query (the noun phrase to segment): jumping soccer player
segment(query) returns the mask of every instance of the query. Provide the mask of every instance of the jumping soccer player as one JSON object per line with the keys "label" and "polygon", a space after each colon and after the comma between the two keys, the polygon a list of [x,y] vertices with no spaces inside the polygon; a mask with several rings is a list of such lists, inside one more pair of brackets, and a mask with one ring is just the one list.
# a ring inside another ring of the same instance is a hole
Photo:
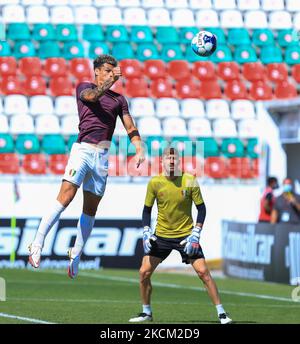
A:
{"label": "jumping soccer player", "polygon": [[61,214],[73,199],[79,187],[83,183],[83,210],[78,223],[78,231],[74,247],[68,250],[70,260],[68,274],[70,278],[76,277],[81,254],[84,246],[92,230],[98,205],[105,191],[108,168],[108,154],[110,143],[115,127],[119,115],[130,139],[136,149],[136,162],[137,168],[144,160],[144,154],[139,133],[129,113],[126,98],[110,89],[122,74],[116,59],[109,55],[100,55],[94,61],[95,82],[81,82],[76,89],[76,95],[79,118],[79,133],[77,142],[73,144],[59,193],[55,202],[49,206],[49,211],[42,219],[33,242],[29,247],[29,262],[33,267],[38,268],[40,264],[41,253],[46,236],[54,224],[58,221]]}
{"label": "jumping soccer player", "polygon": [[[136,317],[129,319],[130,322],[152,321],[152,312],[150,301],[152,287],[150,278],[157,266],[171,253],[172,249],[179,251],[181,255],[183,263],[190,263],[208,291],[209,296],[216,307],[219,319],[222,325],[232,322],[226,313],[221,303],[216,285],[207,267],[202,249],[199,243],[200,239],[200,235],[206,214],[206,209],[196,177],[186,173],[181,173],[179,169],[179,158],[177,150],[169,147],[165,149],[162,157],[163,171],[161,175],[153,177],[148,184],[147,191],[143,213],[143,245],[145,254],[143,258],[140,270],[140,289],[143,311]],[[157,201],[158,212],[157,223],[155,233],[150,229],[151,219],[151,211],[155,200]],[[194,227],[191,212],[193,201],[198,211],[196,224]]]}

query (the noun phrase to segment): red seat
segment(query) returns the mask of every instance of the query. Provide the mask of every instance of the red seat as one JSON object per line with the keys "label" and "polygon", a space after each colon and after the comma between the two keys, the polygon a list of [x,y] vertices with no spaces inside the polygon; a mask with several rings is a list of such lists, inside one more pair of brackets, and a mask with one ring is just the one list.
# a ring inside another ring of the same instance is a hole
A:
{"label": "red seat", "polygon": [[265,69],[264,65],[260,62],[252,62],[248,63],[245,63],[243,66],[243,77],[250,81],[255,81],[264,80],[265,78]]}
{"label": "red seat", "polygon": [[150,175],[152,176],[157,175],[162,173],[162,160],[160,156],[154,156],[156,157],[151,157],[150,162]]}
{"label": "red seat", "polygon": [[125,59],[120,61],[120,68],[121,66],[122,75],[126,78],[138,78],[142,77],[142,73],[143,67],[140,61],[133,59]]}
{"label": "red seat", "polygon": [[109,162],[108,175],[111,176],[125,176],[126,166],[126,161],[123,157],[116,155],[111,155],[113,154],[109,155]]}
{"label": "red seat", "polygon": [[215,68],[213,63],[209,61],[198,61],[193,64],[193,68],[192,72],[195,77],[202,81],[203,80],[212,80],[216,79]]}
{"label": "red seat", "polygon": [[209,80],[205,81],[202,81],[200,85],[199,93],[199,97],[201,98],[208,99],[212,99],[221,98],[222,96],[221,88],[216,80]]}
{"label": "red seat", "polygon": [[117,82],[116,81],[110,89],[115,92],[123,95],[124,93],[125,95],[125,90],[124,85],[122,79],[123,78],[119,79]]}
{"label": "red seat", "polygon": [[227,178],[228,176],[228,170],[227,166],[226,161],[224,158],[216,157],[209,157],[205,159],[204,167],[204,171],[205,175],[209,177],[218,179],[223,178]]}
{"label": "red seat", "polygon": [[4,57],[0,57],[0,75],[3,76],[16,75],[17,69],[17,62],[15,58],[10,56],[6,56]]}
{"label": "red seat", "polygon": [[52,96],[69,96],[73,95],[73,92],[74,90],[72,81],[67,77],[60,76],[51,79],[49,84],[50,92]]}
{"label": "red seat", "polygon": [[253,82],[251,86],[249,91],[249,95],[255,100],[267,100],[272,99],[273,96],[272,89],[266,82],[262,81],[255,81],[257,82]]}
{"label": "red seat", "polygon": [[245,83],[240,80],[234,80],[227,82],[227,83],[224,90],[226,97],[232,100],[241,99],[247,99],[248,97],[247,89]]}
{"label": "red seat", "polygon": [[168,65],[168,74],[174,79],[178,81],[179,80],[190,78],[191,74],[188,62],[183,60],[173,60],[175,61],[170,61]]}
{"label": "red seat", "polygon": [[134,156],[132,156],[127,158],[127,175],[134,177],[142,176],[146,177],[149,176],[149,161],[145,160],[137,169],[136,162]]}
{"label": "red seat", "polygon": [[126,81],[125,88],[125,92],[127,96],[132,97],[148,97],[149,93],[149,90],[147,80],[146,82],[145,78],[132,78],[134,79],[129,79]]}
{"label": "red seat", "polygon": [[217,76],[226,81],[229,81],[239,79],[240,75],[239,65],[235,62],[220,62],[217,67]]}
{"label": "red seat", "polygon": [[170,80],[165,78],[161,78],[159,79],[153,80],[150,86],[152,97],[156,98],[169,97],[173,97],[174,95],[173,85],[172,84]]}
{"label": "red seat", "polygon": [[20,169],[19,166],[19,162],[18,155],[15,153],[1,153],[0,156],[0,173],[11,174],[18,174]]}
{"label": "red seat", "polygon": [[300,83],[300,64],[297,64],[293,66],[292,69],[292,75],[296,82],[299,83]]}
{"label": "red seat", "polygon": [[22,166],[25,172],[31,174],[45,174],[46,172],[46,159],[44,154],[26,154],[28,155],[24,155]]}
{"label": "red seat", "polygon": [[0,82],[0,93],[5,95],[16,94],[24,94],[24,92],[22,88],[21,83],[17,76],[13,76],[12,75],[8,76],[3,76]]}
{"label": "red seat", "polygon": [[197,98],[199,95],[199,85],[190,78],[190,79],[181,80],[176,83],[176,87],[177,97],[182,99],[187,98]]}
{"label": "red seat", "polygon": [[19,68],[20,72],[26,76],[41,76],[42,74],[42,65],[41,60],[37,57],[25,57],[19,60]]}
{"label": "red seat", "polygon": [[283,80],[287,80],[288,76],[288,72],[287,65],[284,63],[270,63],[272,64],[268,64],[266,68],[267,70],[267,75],[269,79],[270,80],[274,82],[283,81]]}
{"label": "red seat", "polygon": [[246,157],[236,157],[228,159],[228,167],[230,176],[235,178],[250,179],[254,177],[254,172],[253,174],[251,159]]}
{"label": "red seat", "polygon": [[278,98],[282,99],[285,98],[292,98],[297,97],[297,90],[295,86],[287,81],[283,81],[279,83],[278,83],[275,88],[275,97]]}
{"label": "red seat", "polygon": [[257,178],[260,177],[260,159],[258,158],[256,159],[252,159],[252,166],[253,174],[253,178]]}
{"label": "red seat", "polygon": [[89,59],[83,58],[75,58],[70,60],[69,64],[70,68],[70,71],[73,76],[79,80],[77,81],[91,80],[93,77],[93,72]]}
{"label": "red seat", "polygon": [[46,83],[45,79],[43,77],[39,76],[28,76],[22,83],[22,85],[24,92],[27,96],[44,95],[45,95],[47,90]]}
{"label": "red seat", "polygon": [[49,77],[66,76],[67,76],[68,72],[68,66],[66,60],[63,58],[49,58],[45,60],[44,71],[45,75]]}
{"label": "red seat", "polygon": [[153,79],[162,78],[166,77],[167,73],[166,72],[166,65],[164,61],[160,60],[146,60],[144,63],[144,73],[148,78]]}
{"label": "red seat", "polygon": [[183,171],[191,174],[198,177],[203,177],[204,172],[203,169],[203,162],[198,157],[194,156],[193,157],[189,156],[186,156],[181,158],[181,162],[182,168]]}
{"label": "red seat", "polygon": [[64,173],[67,163],[68,159],[68,156],[64,154],[54,154],[49,156],[49,168],[51,173],[59,175],[65,174]]}

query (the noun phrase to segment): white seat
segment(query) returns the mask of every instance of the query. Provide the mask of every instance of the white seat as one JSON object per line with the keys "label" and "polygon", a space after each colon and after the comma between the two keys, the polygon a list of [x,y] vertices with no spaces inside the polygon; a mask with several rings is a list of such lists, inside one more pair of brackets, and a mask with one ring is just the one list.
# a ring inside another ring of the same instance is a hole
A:
{"label": "white seat", "polygon": [[18,114],[12,116],[10,122],[10,132],[13,134],[32,133],[34,132],[34,124],[33,119],[30,115],[26,114]]}
{"label": "white seat", "polygon": [[254,29],[257,28],[267,28],[268,26],[266,14],[265,12],[257,10],[258,11],[254,10],[255,11],[249,11],[245,13],[245,17],[244,22],[246,28]]}
{"label": "white seat", "polygon": [[260,8],[260,1],[258,0],[237,0],[237,6],[241,11],[252,10],[259,10]]}
{"label": "white seat", "polygon": [[284,10],[284,0],[261,0],[261,6],[262,10],[266,11],[283,10]]}
{"label": "white seat", "polygon": [[50,6],[57,6],[62,5],[60,6],[67,5],[69,4],[69,0],[43,0],[45,1],[45,5]]}
{"label": "white seat", "polygon": [[114,7],[104,7],[99,10],[99,20],[100,24],[107,25],[118,25],[123,23],[122,14],[120,8]]}
{"label": "white seat", "polygon": [[92,6],[92,0],[69,0],[69,4],[74,7],[81,6]]}
{"label": "white seat", "polygon": [[298,12],[294,14],[293,24],[294,28],[299,30],[300,28],[300,12]]}
{"label": "white seat", "polygon": [[273,11],[275,12],[271,12],[269,16],[269,27],[272,29],[287,29],[292,27],[292,21],[290,13],[286,11]]}
{"label": "white seat", "polygon": [[222,138],[229,137],[236,137],[237,135],[236,126],[234,120],[230,119],[231,118],[227,118],[225,119],[216,119],[213,124],[213,130],[214,136],[219,137],[224,137]]}
{"label": "white seat", "polygon": [[133,98],[130,103],[130,112],[133,117],[156,116],[155,115],[154,103],[151,98],[143,97],[136,97],[138,98]]}
{"label": "white seat", "polygon": [[153,8],[148,10],[148,25],[153,26],[171,26],[171,24],[170,15],[168,10],[164,8]]}
{"label": "white seat", "polygon": [[180,136],[187,136],[187,132],[185,120],[181,118],[171,117],[172,118],[167,118],[164,120],[163,121],[163,134],[165,137]]}
{"label": "white seat", "polygon": [[138,0],[118,0],[118,7],[140,7],[140,1]]}
{"label": "white seat", "polygon": [[29,111],[32,116],[35,116],[45,114],[53,114],[54,111],[53,106],[53,102],[51,97],[46,95],[36,95],[38,96],[34,96],[30,97]]}
{"label": "white seat", "polygon": [[183,8],[188,8],[188,1],[186,0],[165,0],[165,7],[170,9]]}
{"label": "white seat", "polygon": [[19,4],[19,0],[0,0],[0,5],[10,5]]}
{"label": "white seat", "polygon": [[179,116],[180,114],[179,105],[177,100],[173,98],[161,98],[156,100],[156,116],[160,118],[166,117],[170,117]]}
{"label": "white seat", "polygon": [[72,8],[67,6],[55,6],[50,9],[50,19],[51,23],[55,24],[59,24],[63,23],[66,24],[70,24],[74,23],[74,18]]}
{"label": "white seat", "polygon": [[300,4],[299,0],[286,0],[286,10],[289,11],[293,12],[300,11]]}
{"label": "white seat", "polygon": [[211,137],[212,135],[211,125],[209,120],[205,118],[193,118],[189,120],[188,125],[188,135],[193,138],[202,137]]}
{"label": "white seat", "polygon": [[36,123],[35,130],[36,134],[40,135],[51,134],[56,134],[60,133],[60,127],[58,118],[54,115],[39,115],[36,119]]}
{"label": "white seat", "polygon": [[75,7],[74,9],[75,23],[80,24],[87,24],[85,23],[92,24],[97,24],[98,22],[98,18],[97,9],[91,6],[81,6],[79,7]]}
{"label": "white seat", "polygon": [[213,6],[216,10],[220,10],[235,9],[236,7],[235,0],[225,0],[227,1],[221,0],[213,0]]}
{"label": "white seat", "polygon": [[41,6],[36,6],[32,5],[34,6],[29,6],[27,9],[27,22],[32,24],[39,23],[49,23],[49,12],[47,7],[45,6],[39,5]]}
{"label": "white seat", "polygon": [[211,119],[224,118],[228,118],[230,117],[230,113],[228,104],[226,100],[222,99],[211,99],[206,102],[206,110],[207,118]]}
{"label": "white seat", "polygon": [[2,9],[2,21],[5,23],[21,23],[26,22],[25,15],[24,7],[19,5],[5,5]]}
{"label": "white seat", "polygon": [[197,118],[201,117],[205,117],[205,114],[203,102],[200,99],[188,98],[181,101],[181,116],[184,118],[190,118],[197,117]]}
{"label": "white seat", "polygon": [[72,115],[77,115],[78,113],[77,103],[75,97],[71,96],[59,96],[55,98],[55,102],[54,111],[57,116]]}
{"label": "white seat", "polygon": [[60,130],[63,135],[67,135],[78,134],[79,117],[77,116],[73,116],[67,115],[62,118],[61,124],[61,128]]}
{"label": "white seat", "polygon": [[221,27],[228,28],[240,28],[244,26],[242,15],[240,11],[236,10],[225,10],[221,13],[220,17]]}
{"label": "white seat", "polygon": [[8,133],[9,129],[8,117],[6,115],[2,114],[0,114],[0,133]]}
{"label": "white seat", "polygon": [[179,27],[195,26],[194,14],[193,13],[190,9],[175,9],[172,14],[172,26]]}
{"label": "white seat", "polygon": [[116,0],[94,0],[94,5],[97,7],[112,7],[117,5]]}
{"label": "white seat", "polygon": [[27,97],[23,95],[7,95],[4,99],[4,113],[8,115],[21,114],[27,114],[28,112],[28,104]]}
{"label": "white seat", "polygon": [[2,98],[0,96],[0,113],[1,115],[4,111]]}
{"label": "white seat", "polygon": [[212,4],[211,0],[189,0],[189,4],[191,9],[208,9],[212,8]]}
{"label": "white seat", "polygon": [[[20,0],[20,4],[21,2],[23,6],[38,5],[42,5],[44,4],[44,0]],[[0,3],[1,5],[1,0]]]}
{"label": "white seat", "polygon": [[141,5],[142,7],[147,9],[149,8],[153,8],[164,7],[164,1],[162,0],[141,0]]}
{"label": "white seat", "polygon": [[255,118],[255,112],[254,107],[251,101],[247,100],[233,100],[231,104],[231,117],[235,120],[250,118]]}
{"label": "white seat", "polygon": [[258,137],[259,135],[259,128],[258,121],[255,119],[242,119],[244,120],[240,120],[238,124],[238,131],[239,135],[241,138],[245,138]]}
{"label": "white seat", "polygon": [[140,119],[139,118],[138,125],[139,132],[142,137],[145,136],[152,136],[161,135],[162,133],[160,120],[158,118],[154,117],[144,117]]}
{"label": "white seat", "polygon": [[123,10],[123,21],[124,25],[130,26],[139,25],[147,25],[146,13],[144,9],[142,8],[128,8]]}
{"label": "white seat", "polygon": [[217,12],[213,10],[198,10],[196,14],[196,25],[200,27],[219,27],[219,21]]}

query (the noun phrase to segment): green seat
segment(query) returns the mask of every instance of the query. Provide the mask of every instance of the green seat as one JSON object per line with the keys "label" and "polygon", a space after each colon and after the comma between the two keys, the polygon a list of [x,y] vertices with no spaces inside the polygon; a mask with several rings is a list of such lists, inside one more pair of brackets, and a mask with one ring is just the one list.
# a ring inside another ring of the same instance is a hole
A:
{"label": "green seat", "polygon": [[250,158],[254,158],[254,159],[259,157],[258,146],[258,139],[256,138],[252,138],[248,139],[246,150],[247,152],[247,154]]}
{"label": "green seat", "polygon": [[43,136],[42,141],[42,150],[46,153],[50,155],[53,154],[65,154],[66,150],[65,142],[63,136],[62,136],[58,134],[48,134]]}
{"label": "green seat", "polygon": [[36,56],[34,44],[33,45],[32,41],[17,41],[14,46],[14,49],[13,54],[16,59],[20,59],[26,57],[31,57]]}
{"label": "green seat", "polygon": [[183,28],[179,28],[179,38],[181,43],[184,44],[190,44],[192,39],[199,31],[200,30],[196,27],[181,27]]}
{"label": "green seat", "polygon": [[192,63],[198,61],[206,61],[210,60],[210,57],[202,57],[198,55],[192,50],[191,45],[190,43],[185,46],[185,50],[184,57],[187,61]]}
{"label": "green seat", "polygon": [[113,46],[112,50],[112,54],[117,60],[130,59],[134,59],[135,57],[135,55],[132,46],[128,43],[123,42],[121,43],[115,43]]}
{"label": "green seat", "polygon": [[65,59],[82,58],[84,57],[84,49],[82,43],[77,41],[74,41],[70,42],[65,42],[62,50],[62,55]]}
{"label": "green seat", "polygon": [[6,41],[0,41],[0,56],[11,56],[11,49],[9,43]]}
{"label": "green seat", "polygon": [[9,25],[8,23],[7,35],[7,39],[14,40],[12,41],[21,40],[30,40],[30,31],[28,25],[25,23],[10,23]]}
{"label": "green seat", "polygon": [[235,48],[234,55],[234,59],[237,63],[241,64],[251,62],[255,62],[257,61],[257,57],[255,49],[250,45],[245,45],[243,46],[239,46]]}
{"label": "green seat", "polygon": [[115,137],[113,136],[111,140],[111,143],[109,151],[109,155],[118,155],[118,143]]}
{"label": "green seat", "polygon": [[254,29],[252,35],[252,43],[255,45],[260,47],[261,46],[273,45],[274,43],[274,39],[273,32],[269,29]]}
{"label": "green seat", "polygon": [[210,27],[205,28],[205,30],[214,34],[217,38],[217,43],[220,45],[226,45],[227,43],[225,34],[222,28]]}
{"label": "green seat", "polygon": [[165,61],[168,62],[174,60],[182,60],[183,58],[183,54],[181,48],[179,44],[173,44],[167,43],[162,46],[162,49],[160,53],[160,58]]}
{"label": "green seat", "polygon": [[164,150],[169,144],[163,137],[159,136],[148,136],[146,140],[147,152],[149,157],[153,157],[162,156],[162,154]]}
{"label": "green seat", "polygon": [[82,38],[83,40],[92,41],[104,41],[104,36],[102,26],[98,24],[84,24],[82,30]]}
{"label": "green seat", "polygon": [[132,156],[136,154],[136,150],[134,145],[131,142],[128,136],[120,136],[119,141],[118,150],[120,155],[127,156]]}
{"label": "green seat", "polygon": [[108,45],[104,42],[96,41],[98,42],[94,41],[90,43],[89,50],[88,54],[89,58],[94,59],[98,56],[102,54],[107,54],[109,53],[109,49]]}
{"label": "green seat", "polygon": [[160,44],[171,43],[178,43],[179,41],[179,39],[177,31],[175,27],[166,27],[162,26],[164,27],[157,27],[156,35],[156,39]]}
{"label": "green seat", "polygon": [[0,153],[13,153],[14,151],[14,142],[13,137],[9,134],[4,133],[0,133]]}
{"label": "green seat", "polygon": [[215,157],[220,156],[220,154],[218,144],[216,140],[212,137],[200,137],[196,140],[202,142],[203,146],[203,154],[204,158],[209,157]]}
{"label": "green seat", "polygon": [[5,24],[0,22],[0,41],[4,41],[6,38],[6,28]]}
{"label": "green seat", "polygon": [[70,135],[68,139],[67,146],[69,152],[70,152],[72,147],[73,143],[77,141],[78,135],[76,134],[72,134],[74,135]]}
{"label": "green seat", "polygon": [[225,62],[229,62],[232,61],[232,54],[230,48],[226,45],[218,45],[215,52],[210,56],[210,60],[214,62],[215,63]]}
{"label": "green seat", "polygon": [[244,152],[244,147],[243,143],[240,139],[236,138],[224,138],[221,145],[221,151],[223,155],[229,158],[236,157],[242,157],[245,155]]}
{"label": "green seat", "polygon": [[138,44],[136,53],[137,57],[136,58],[141,61],[143,61],[151,59],[158,59],[159,57],[158,51],[156,45],[152,43],[140,43],[142,44]]}
{"label": "green seat", "polygon": [[16,140],[16,149],[19,153],[24,154],[28,154],[39,153],[40,151],[40,144],[38,138],[35,134],[19,134]]}
{"label": "green seat", "polygon": [[283,59],[282,60],[282,56],[281,49],[274,45],[275,46],[265,46],[261,48],[260,55],[260,59],[263,64],[276,63],[281,63]]}
{"label": "green seat", "polygon": [[299,43],[298,35],[297,30],[289,29],[282,29],[277,31],[277,41],[280,46],[285,48],[291,45],[298,45]]}
{"label": "green seat", "polygon": [[150,27],[146,26],[132,26],[131,31],[130,40],[135,43],[144,43],[153,42],[153,35],[151,30]]}
{"label": "green seat", "polygon": [[119,25],[110,25],[112,26],[107,26],[106,31],[106,38],[105,40],[109,42],[127,42],[129,41],[128,37],[127,28],[126,30],[125,26]]}
{"label": "green seat", "polygon": [[38,55],[40,59],[45,59],[55,57],[61,57],[61,53],[59,44],[55,41],[42,41],[40,44],[38,52]]}
{"label": "green seat", "polygon": [[56,33],[55,31],[56,36],[56,40],[61,41],[74,41],[78,40],[77,30],[75,25],[71,24],[58,24],[56,27]]}
{"label": "green seat", "polygon": [[298,46],[289,46],[285,51],[285,55],[284,59],[285,63],[286,63],[290,65],[299,64],[300,62],[300,47]]}
{"label": "green seat", "polygon": [[185,157],[189,156],[189,157],[194,155],[194,147],[193,143],[188,136],[176,137],[177,136],[173,137],[172,137],[170,146],[176,148],[178,151],[180,155],[180,156]]}
{"label": "green seat", "polygon": [[244,28],[231,28],[233,29],[229,29],[228,32],[227,43],[234,46],[245,45],[251,44],[251,42],[248,30]]}
{"label": "green seat", "polygon": [[43,24],[39,23],[40,24],[34,24],[33,27],[32,38],[37,41],[46,41],[55,40],[55,30],[52,24],[46,24],[48,23]]}

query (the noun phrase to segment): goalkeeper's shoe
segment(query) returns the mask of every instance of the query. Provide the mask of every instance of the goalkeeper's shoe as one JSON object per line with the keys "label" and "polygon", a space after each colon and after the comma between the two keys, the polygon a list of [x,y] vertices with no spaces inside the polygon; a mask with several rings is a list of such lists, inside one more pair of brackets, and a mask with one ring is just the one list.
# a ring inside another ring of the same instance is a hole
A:
{"label": "goalkeeper's shoe", "polygon": [[227,324],[232,323],[232,319],[230,319],[226,313],[220,313],[222,314],[218,314],[220,315],[218,316],[221,323],[222,324]]}
{"label": "goalkeeper's shoe", "polygon": [[138,314],[138,316],[130,319],[129,318],[129,322],[137,322],[152,321],[153,319],[152,314],[142,313]]}
{"label": "goalkeeper's shoe", "polygon": [[74,257],[72,257],[72,249],[71,247],[68,251],[68,255],[70,260],[68,270],[68,276],[72,279],[74,279],[78,274],[80,258],[80,255],[78,255]]}
{"label": "goalkeeper's shoe", "polygon": [[29,262],[34,268],[38,268],[40,264],[42,247],[41,245],[33,243],[32,243],[28,246],[29,252]]}

